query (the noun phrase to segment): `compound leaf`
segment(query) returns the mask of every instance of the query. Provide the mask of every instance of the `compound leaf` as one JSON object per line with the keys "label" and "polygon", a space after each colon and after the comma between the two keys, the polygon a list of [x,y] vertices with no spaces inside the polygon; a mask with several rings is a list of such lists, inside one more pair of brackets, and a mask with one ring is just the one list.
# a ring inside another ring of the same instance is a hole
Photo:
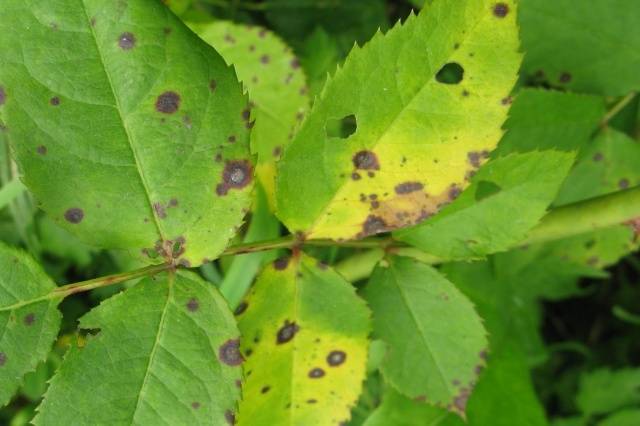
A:
{"label": "compound leaf", "polygon": [[560,151],[543,151],[520,154],[513,154],[493,160],[484,167],[474,176],[472,184],[457,200],[436,216],[413,228],[396,231],[394,236],[431,254],[450,259],[476,258],[492,253],[506,250],[525,238],[526,234],[543,217],[556,195],[573,162],[574,154]]}
{"label": "compound leaf", "polygon": [[[279,216],[291,231],[302,232],[309,238],[356,238],[413,224],[434,213],[465,186],[470,173],[479,167],[502,136],[501,126],[508,111],[507,97],[515,81],[520,59],[514,2],[439,0],[416,17],[412,14],[405,22],[384,34],[378,32],[364,48],[355,47],[340,70],[329,81],[279,163],[276,194]],[[341,132],[335,131],[335,122],[343,127]]]}
{"label": "compound leaf", "polygon": [[367,358],[369,323],[370,314],[363,301],[357,297],[353,288],[337,273],[305,255],[300,255],[287,259],[279,259],[262,272],[246,301],[242,302],[237,311],[242,336],[242,352],[247,359],[245,366],[246,381],[243,387],[243,398],[239,410],[238,425],[282,425],[333,424],[348,420],[350,408],[358,398],[364,377]]}
{"label": "compound leaf", "polygon": [[225,302],[212,285],[205,282],[195,275],[186,273],[170,274],[146,279],[130,289],[109,299],[83,317],[80,322],[80,328],[90,331],[84,344],[70,348],[59,370],[52,380],[34,424],[219,424],[232,423],[240,390],[237,385],[241,377],[238,331],[234,319]]}
{"label": "compound leaf", "polygon": [[214,47],[230,65],[234,66],[239,78],[247,89],[251,103],[251,119],[256,121],[251,133],[251,143],[252,151],[257,154],[258,160],[256,172],[268,195],[271,203],[274,204],[275,178],[275,162],[280,156],[283,148],[293,136],[295,127],[302,119],[308,108],[309,100],[305,77],[299,62],[287,45],[273,33],[265,29],[234,24],[226,21],[220,21],[195,28],[200,37]]}
{"label": "compound leaf", "polygon": [[196,265],[219,254],[239,225],[250,202],[252,168],[248,142],[247,102],[233,71],[214,50],[186,28],[165,6],[155,0],[130,0],[125,2],[106,0],[56,0],[51,2],[6,0],[0,10],[0,83],[3,101],[0,110],[15,157],[24,174],[23,180],[53,219],[89,243],[104,247],[143,250],[151,263],[173,259],[176,263]]}
{"label": "compound leaf", "polygon": [[523,72],[536,82],[545,82],[555,86],[583,92],[611,95],[623,95],[632,90],[640,89],[640,74],[636,72],[640,65],[640,28],[637,24],[637,18],[640,14],[640,2],[633,0],[594,0],[587,2],[576,0],[528,0],[522,2],[520,19],[523,48],[526,54],[523,65]]}
{"label": "compound leaf", "polygon": [[486,332],[471,302],[450,282],[431,267],[408,258],[395,257],[378,265],[365,289],[365,297],[373,311],[375,336],[387,342],[388,353],[380,369],[388,382],[405,395],[443,407],[464,416],[466,404],[479,373],[484,365],[488,346]]}
{"label": "compound leaf", "polygon": [[49,297],[56,286],[35,261],[24,253],[0,243],[0,384],[0,406],[5,405],[13,395],[22,381],[25,374],[36,369],[38,362],[45,360],[59,331],[61,315],[57,308],[62,297]]}

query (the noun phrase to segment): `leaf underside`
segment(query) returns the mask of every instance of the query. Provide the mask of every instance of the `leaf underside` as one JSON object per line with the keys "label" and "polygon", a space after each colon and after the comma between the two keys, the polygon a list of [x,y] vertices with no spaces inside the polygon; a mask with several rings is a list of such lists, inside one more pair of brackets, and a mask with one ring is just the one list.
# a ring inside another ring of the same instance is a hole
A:
{"label": "leaf underside", "polygon": [[[475,170],[481,165],[502,135],[501,127],[509,107],[509,93],[515,81],[520,61],[516,22],[516,8],[512,1],[505,2],[507,14],[495,10],[495,2],[486,0],[455,1],[442,0],[384,34],[378,32],[364,48],[355,47],[340,70],[328,82],[279,164],[276,188],[279,217],[292,232],[303,232],[309,238],[357,238],[417,223],[434,213],[457,196]],[[355,120],[355,132],[346,138],[333,135],[329,129],[334,121]]]}
{"label": "leaf underside", "polygon": [[130,0],[122,3],[109,0],[58,0],[47,2],[32,0],[6,0],[0,10],[0,82],[6,97],[0,113],[17,161],[24,175],[23,180],[54,220],[89,243],[104,247],[141,250],[150,264],[165,260],[192,266],[219,255],[239,224],[250,201],[252,170],[248,139],[247,101],[233,71],[214,50],[186,28],[166,7],[156,0]]}
{"label": "leaf underside", "polygon": [[61,315],[57,307],[62,298],[43,298],[57,287],[35,261],[24,253],[0,243],[0,384],[0,407],[6,404],[13,395],[22,381],[25,374],[35,369],[38,363],[46,358],[59,331]]}
{"label": "leaf underside", "polygon": [[364,377],[368,345],[369,313],[363,301],[358,298],[350,284],[329,268],[304,255],[279,259],[262,272],[248,297],[237,310],[240,329],[243,335],[242,352],[246,358],[243,399],[240,403],[238,425],[281,425],[337,424],[349,419],[350,409],[358,397]]}
{"label": "leaf underside", "polygon": [[212,285],[189,273],[148,278],[133,287],[109,299],[83,317],[80,322],[80,328],[89,331],[86,343],[70,348],[61,367],[53,379],[35,418],[35,424],[107,424],[111,425],[148,424],[225,424],[233,419],[240,390],[238,386],[241,375],[238,332],[232,315],[225,302]]}

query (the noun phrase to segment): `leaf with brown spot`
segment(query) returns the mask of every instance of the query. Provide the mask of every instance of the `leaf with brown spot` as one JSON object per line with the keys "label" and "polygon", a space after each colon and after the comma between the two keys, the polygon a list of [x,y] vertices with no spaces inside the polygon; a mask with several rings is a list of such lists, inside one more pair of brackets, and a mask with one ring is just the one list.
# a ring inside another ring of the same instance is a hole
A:
{"label": "leaf with brown spot", "polygon": [[[370,313],[351,285],[330,268],[318,266],[318,261],[299,253],[289,259],[286,266],[270,263],[259,276],[248,299],[249,307],[238,319],[242,336],[262,336],[258,341],[242,340],[241,352],[251,349],[252,353],[244,363],[246,378],[243,388],[243,397],[237,418],[239,425],[320,424],[332,424],[332,419],[345,419],[349,417],[350,407],[357,400],[365,374],[367,354]],[[269,392],[262,392],[265,386],[269,386]]]}
{"label": "leaf with brown spot", "polygon": [[431,267],[408,258],[396,257],[389,260],[388,264],[377,267],[365,289],[364,296],[373,311],[375,336],[387,342],[388,350],[381,367],[385,379],[404,394],[412,398],[425,396],[426,401],[431,404],[446,407],[464,417],[464,403],[477,379],[476,365],[484,363],[479,354],[488,347],[487,334],[473,305],[455,286]]}
{"label": "leaf with brown spot", "polygon": [[[54,5],[16,0],[5,0],[0,9],[0,82],[2,88],[2,123],[12,130],[6,134],[22,172],[24,183],[42,204],[42,209],[68,230],[94,246],[129,250],[134,253],[148,252],[159,239],[162,246],[182,235],[186,241],[184,253],[174,260],[170,256],[142,257],[148,263],[170,262],[199,266],[203,258],[216,259],[240,225],[251,200],[252,180],[250,176],[242,187],[233,187],[225,197],[217,196],[216,187],[222,183],[226,161],[250,163],[249,133],[240,113],[248,103],[235,74],[216,51],[196,36],[159,1],[141,0],[116,1],[106,0],[85,1],[57,0]],[[224,146],[224,161],[215,162],[218,146]],[[172,199],[180,200],[180,208],[170,208]],[[233,144],[226,142],[230,134],[236,136]],[[57,31],[51,31],[50,22],[55,22]]]}
{"label": "leaf with brown spot", "polygon": [[[352,239],[413,225],[436,213],[450,201],[449,194],[452,187],[463,189],[469,184],[466,177],[484,162],[503,134],[502,126],[509,108],[501,103],[515,83],[521,58],[516,24],[517,8],[513,0],[503,1],[509,12],[498,20],[493,13],[493,0],[470,0],[466,1],[438,0],[417,16],[412,15],[385,34],[379,32],[363,47],[355,46],[340,69],[327,82],[323,91],[279,162],[276,187],[278,215],[290,230],[302,231],[307,238]],[[346,139],[331,137],[330,124],[345,117],[355,117],[356,130]],[[374,223],[370,217],[369,206],[359,202],[360,193],[377,193]],[[457,77],[451,81],[438,73],[452,68]],[[476,153],[470,163],[468,156],[470,152]]]}
{"label": "leaf with brown spot", "polygon": [[61,315],[57,308],[62,297],[47,297],[57,287],[37,263],[25,253],[0,243],[0,384],[0,406],[4,406],[17,390],[25,374],[34,370],[39,362],[45,360],[59,331]]}
{"label": "leaf with brown spot", "polygon": [[[37,425],[60,424],[157,424],[160,417],[167,424],[177,425],[192,424],[225,424],[229,407],[235,407],[241,393],[235,382],[241,379],[238,332],[233,316],[224,300],[214,287],[196,275],[188,272],[172,272],[145,279],[134,286],[110,298],[81,318],[80,329],[100,329],[99,334],[88,338],[82,348],[72,345],[51,382],[34,421]],[[105,405],[111,407],[129,407],[125,409],[105,409]],[[198,310],[193,310],[197,300]]]}
{"label": "leaf with brown spot", "polygon": [[[256,173],[267,194],[271,207],[275,206],[275,164],[280,156],[273,153],[287,146],[290,140],[289,136],[298,125],[301,118],[306,114],[309,104],[309,96],[299,94],[300,88],[306,85],[305,76],[290,48],[274,33],[254,26],[250,27],[226,21],[218,21],[210,24],[193,25],[194,30],[207,42],[217,49],[229,64],[233,65],[240,79],[246,87],[253,106],[250,111],[251,117],[256,122],[251,132],[251,149],[257,156]],[[228,43],[228,37],[233,37],[234,43]]]}

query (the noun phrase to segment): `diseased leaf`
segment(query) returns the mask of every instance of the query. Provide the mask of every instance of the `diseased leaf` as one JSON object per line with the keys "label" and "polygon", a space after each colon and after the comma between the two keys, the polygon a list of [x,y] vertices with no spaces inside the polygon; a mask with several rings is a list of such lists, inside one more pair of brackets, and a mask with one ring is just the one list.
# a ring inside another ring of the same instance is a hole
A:
{"label": "diseased leaf", "polygon": [[488,347],[487,336],[480,318],[469,300],[433,268],[409,258],[396,257],[377,265],[365,290],[365,297],[373,311],[375,336],[388,343],[388,351],[381,370],[387,381],[406,396],[440,406],[464,416],[467,401],[479,374],[484,365]]}
{"label": "diseased leaf", "polygon": [[51,383],[34,422],[39,425],[58,424],[107,424],[111,425],[150,424],[231,424],[240,392],[237,383],[241,377],[238,331],[226,303],[211,284],[206,283],[194,274],[185,272],[145,279],[134,287],[109,299],[83,317],[79,326],[90,333],[82,346],[72,346]]}
{"label": "diseased leaf", "polygon": [[[470,173],[480,166],[502,136],[501,126],[507,114],[508,102],[504,102],[512,88],[520,60],[516,24],[516,8],[512,1],[498,4],[488,0],[453,1],[439,0],[417,17],[412,15],[385,35],[379,33],[363,48],[355,47],[340,70],[329,81],[279,163],[277,181],[277,205],[280,218],[292,232],[303,232],[307,238],[357,238],[413,224],[438,211],[440,205],[449,201],[465,187]],[[334,123],[350,125],[350,136],[332,131]]]}
{"label": "diseased leaf", "polygon": [[576,401],[578,406],[585,415],[606,414],[636,404],[640,404],[640,369],[632,369],[630,368],[614,371],[604,368],[582,374]]}
{"label": "diseased leaf", "polygon": [[242,335],[242,352],[245,357],[245,381],[238,419],[238,425],[289,425],[332,424],[348,420],[350,407],[357,400],[364,378],[367,359],[369,324],[369,312],[363,301],[356,296],[354,289],[335,272],[304,254],[289,259],[283,258],[266,267],[259,277],[249,296],[236,310]]}
{"label": "diseased leaf", "polygon": [[309,100],[305,78],[299,62],[290,49],[278,36],[263,28],[237,25],[225,20],[202,26],[196,26],[196,30],[200,37],[214,47],[230,65],[234,66],[239,78],[247,89],[251,103],[251,119],[255,124],[251,133],[251,149],[258,157],[256,172],[268,195],[271,204],[275,203],[274,197],[275,187],[275,163],[279,158],[284,147],[293,136],[295,128],[302,119],[308,108]]}
{"label": "diseased leaf", "polygon": [[24,182],[42,203],[42,208],[58,222],[84,240],[103,247],[143,250],[152,263],[173,259],[176,263],[196,265],[219,254],[240,223],[250,200],[252,173],[248,142],[247,101],[234,74],[214,50],[196,37],[160,2],[152,0],[130,0],[126,3],[107,0],[56,0],[51,2],[6,0],[0,10],[0,83],[5,95],[1,113],[16,159],[24,173]]}
{"label": "diseased leaf", "polygon": [[493,155],[494,157],[515,152],[527,152],[531,151],[553,149],[565,151],[575,151],[586,145],[605,113],[605,107],[603,99],[597,96],[583,95],[566,92],[536,89],[523,89],[516,95],[509,113],[509,117],[505,124],[507,130]]}
{"label": "diseased leaf", "polygon": [[20,251],[0,243],[0,407],[7,403],[19,387],[26,373],[34,371],[39,362],[45,360],[59,331],[61,315],[57,308],[62,297],[48,297],[56,286],[37,263],[31,257]]}
{"label": "diseased leaf", "polygon": [[536,81],[545,81],[553,85],[577,91],[607,95],[623,95],[632,90],[640,89],[640,75],[636,70],[640,68],[640,28],[636,19],[640,14],[640,2],[633,0],[593,0],[586,2],[579,0],[527,0],[522,2],[520,19],[523,49],[526,53],[523,65],[524,72]]}
{"label": "diseased leaf", "polygon": [[394,232],[394,236],[429,253],[448,259],[477,258],[488,254],[506,250],[525,238],[527,232],[537,224],[554,198],[573,161],[574,154],[557,151],[544,151],[521,154],[513,154],[493,160],[479,171],[474,177],[471,186],[453,203],[436,216],[415,227]]}

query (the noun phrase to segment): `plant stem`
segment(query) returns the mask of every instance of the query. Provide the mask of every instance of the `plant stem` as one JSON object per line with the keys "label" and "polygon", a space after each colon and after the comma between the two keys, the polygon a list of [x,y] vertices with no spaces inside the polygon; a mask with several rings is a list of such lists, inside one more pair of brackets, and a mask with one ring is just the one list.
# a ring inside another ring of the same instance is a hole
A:
{"label": "plant stem", "polygon": [[59,287],[52,291],[51,298],[60,297],[66,297],[73,294],[111,285],[127,281],[133,279],[147,276],[151,276],[161,272],[170,270],[174,268],[174,266],[170,264],[164,264],[160,265],[155,265],[128,272],[102,277],[86,281],[71,284]]}
{"label": "plant stem", "polygon": [[637,92],[632,92],[627,95],[619,100],[605,115],[602,119],[600,123],[600,127],[606,127],[610,121],[612,119],[626,106],[632,101],[637,94]]}

